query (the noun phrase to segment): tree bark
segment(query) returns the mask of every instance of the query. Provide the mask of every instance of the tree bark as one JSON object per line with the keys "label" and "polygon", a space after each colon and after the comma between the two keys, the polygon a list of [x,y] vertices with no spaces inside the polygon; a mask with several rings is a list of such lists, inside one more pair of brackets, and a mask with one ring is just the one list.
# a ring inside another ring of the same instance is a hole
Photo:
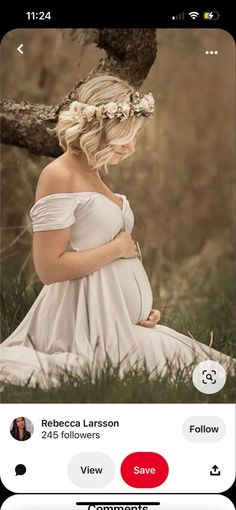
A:
{"label": "tree bark", "polygon": [[[97,46],[105,50],[107,54],[106,58],[102,58],[99,62],[91,71],[84,81],[86,81],[97,74],[111,74],[127,81],[136,88],[141,85],[155,59],[157,50],[156,33],[155,29],[125,29],[103,29],[89,30],[87,38],[85,29],[73,30],[73,39],[77,38],[78,43],[85,45],[91,42],[96,42]],[[1,139],[3,143],[25,148],[35,154],[56,157],[61,154],[62,150],[59,146],[57,138],[51,130],[55,127],[60,110],[65,108],[71,101],[77,98],[77,91],[82,81],[76,83],[72,89],[60,104],[49,106],[22,101],[18,102],[10,99],[2,99],[0,113],[1,123]]]}

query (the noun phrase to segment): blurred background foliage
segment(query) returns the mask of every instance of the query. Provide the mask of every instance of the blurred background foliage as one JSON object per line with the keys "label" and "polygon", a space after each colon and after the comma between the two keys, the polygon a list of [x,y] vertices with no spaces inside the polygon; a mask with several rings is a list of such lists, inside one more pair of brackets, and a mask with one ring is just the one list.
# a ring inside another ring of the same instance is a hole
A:
{"label": "blurred background foliage", "polygon": [[[127,195],[135,215],[133,237],[139,241],[142,251],[144,264],[154,292],[154,306],[162,311],[162,323],[193,337],[227,353],[232,353],[236,327],[234,308],[236,300],[235,285],[235,167],[234,138],[235,134],[234,103],[234,64],[235,45],[230,35],[222,30],[161,29],[157,31],[158,44],[158,56],[142,88],[147,92],[152,91],[156,100],[156,112],[139,135],[135,154],[110,171],[109,175],[101,174],[104,181],[113,191]],[[31,254],[32,237],[28,213],[34,201],[34,192],[39,174],[51,158],[35,156],[17,147],[3,146],[2,150],[1,195],[2,227],[2,339],[9,335],[23,318],[42,286],[34,272]],[[93,45],[81,48],[71,41],[66,30],[53,29],[17,30],[10,31],[4,38],[1,45],[2,75],[2,97],[51,104],[60,101],[73,86],[75,81],[86,76],[104,53]],[[218,55],[205,55],[205,49],[218,49]],[[24,55],[20,55],[15,48],[24,43]]]}

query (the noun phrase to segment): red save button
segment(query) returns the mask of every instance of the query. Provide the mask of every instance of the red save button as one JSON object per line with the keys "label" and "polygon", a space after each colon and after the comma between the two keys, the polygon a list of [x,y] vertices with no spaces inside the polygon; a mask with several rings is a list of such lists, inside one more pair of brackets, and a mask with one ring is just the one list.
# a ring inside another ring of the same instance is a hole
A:
{"label": "red save button", "polygon": [[121,474],[124,481],[129,485],[136,488],[152,488],[160,486],[166,479],[170,470],[166,461],[161,455],[154,452],[136,452],[128,455],[123,461],[121,465]]}

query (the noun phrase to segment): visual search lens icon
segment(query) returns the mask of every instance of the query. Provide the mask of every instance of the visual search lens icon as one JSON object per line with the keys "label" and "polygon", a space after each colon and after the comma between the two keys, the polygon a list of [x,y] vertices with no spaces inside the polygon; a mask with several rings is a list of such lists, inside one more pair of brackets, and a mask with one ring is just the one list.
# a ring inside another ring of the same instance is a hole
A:
{"label": "visual search lens icon", "polygon": [[226,373],[224,367],[219,363],[213,360],[206,360],[201,362],[194,368],[192,377],[194,386],[203,393],[208,394],[213,394],[219,391],[223,388],[226,381]]}
{"label": "visual search lens icon", "polygon": [[212,369],[212,370],[208,372],[207,370],[203,370],[202,373],[202,383],[207,385],[210,380],[211,384],[216,384],[216,377],[215,377],[217,372],[215,371],[217,370]]}
{"label": "visual search lens icon", "polygon": [[195,11],[193,11],[189,13],[189,15],[193,20],[197,18],[199,15],[199,13]]}

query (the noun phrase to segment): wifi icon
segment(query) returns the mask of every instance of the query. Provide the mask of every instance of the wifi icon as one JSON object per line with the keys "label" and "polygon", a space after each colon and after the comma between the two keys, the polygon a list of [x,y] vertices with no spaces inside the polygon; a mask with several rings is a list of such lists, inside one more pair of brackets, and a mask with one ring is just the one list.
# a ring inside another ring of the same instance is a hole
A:
{"label": "wifi icon", "polygon": [[194,11],[192,12],[190,12],[189,15],[192,19],[196,19],[199,15],[199,13]]}

